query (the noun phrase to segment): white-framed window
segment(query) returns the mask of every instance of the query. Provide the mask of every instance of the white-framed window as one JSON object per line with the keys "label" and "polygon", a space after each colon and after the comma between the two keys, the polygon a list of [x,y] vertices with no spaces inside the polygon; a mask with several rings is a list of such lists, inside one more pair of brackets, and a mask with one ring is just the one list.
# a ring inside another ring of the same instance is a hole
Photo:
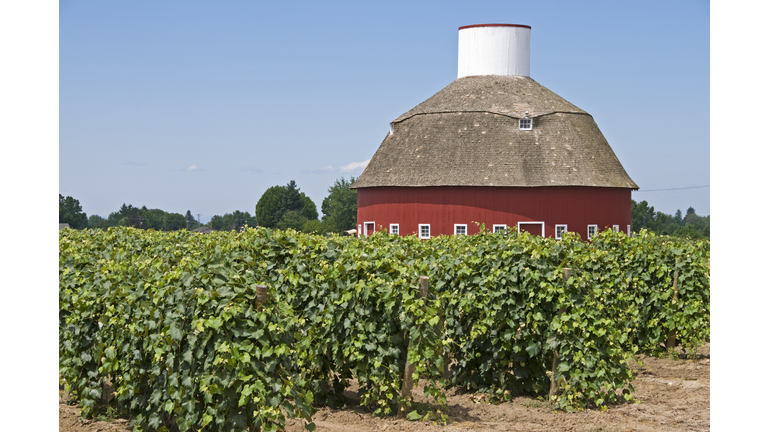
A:
{"label": "white-framed window", "polygon": [[395,234],[399,235],[399,224],[390,224],[390,228],[389,233],[391,234]]}
{"label": "white-framed window", "polygon": [[[541,232],[541,236],[545,238],[545,223],[542,221],[521,221],[523,222],[518,222],[518,233],[522,233],[521,225],[540,225]],[[531,228],[527,228],[526,231],[533,231],[529,229]]]}
{"label": "white-framed window", "polygon": [[528,118],[523,118],[519,119],[519,129],[522,130],[531,130],[532,128],[532,119]]}
{"label": "white-framed window", "polygon": [[507,229],[507,225],[505,224],[493,224],[493,233],[496,233],[503,232]]}
{"label": "white-framed window", "polygon": [[373,233],[375,229],[375,222],[364,222],[364,230],[363,234],[366,236],[373,234]]}
{"label": "white-framed window", "polygon": [[627,225],[627,235],[630,236],[631,236],[631,225]]}
{"label": "white-framed window", "polygon": [[454,235],[467,235],[467,224],[454,224]]}
{"label": "white-framed window", "polygon": [[430,237],[430,224],[419,224],[419,238],[422,239],[429,239]]}
{"label": "white-framed window", "polygon": [[598,227],[598,225],[594,224],[589,224],[587,228],[587,239],[590,240],[591,240],[592,236],[596,235]]}
{"label": "white-framed window", "polygon": [[613,225],[613,231],[618,233],[620,230],[620,226],[618,225]]}
{"label": "white-framed window", "polygon": [[555,239],[559,240],[562,239],[562,234],[566,232],[567,232],[567,224],[556,224],[555,227]]}
{"label": "white-framed window", "polygon": [[359,238],[362,234],[362,225],[360,224],[358,224],[357,233],[357,234]]}

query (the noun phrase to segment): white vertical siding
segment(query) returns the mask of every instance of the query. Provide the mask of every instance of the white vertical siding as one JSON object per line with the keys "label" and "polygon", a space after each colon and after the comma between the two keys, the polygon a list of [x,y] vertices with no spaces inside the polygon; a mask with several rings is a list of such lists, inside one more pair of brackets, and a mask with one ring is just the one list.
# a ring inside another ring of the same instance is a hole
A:
{"label": "white vertical siding", "polygon": [[459,29],[458,68],[458,78],[479,75],[507,75],[530,76],[530,27],[489,25],[487,26],[474,26]]}

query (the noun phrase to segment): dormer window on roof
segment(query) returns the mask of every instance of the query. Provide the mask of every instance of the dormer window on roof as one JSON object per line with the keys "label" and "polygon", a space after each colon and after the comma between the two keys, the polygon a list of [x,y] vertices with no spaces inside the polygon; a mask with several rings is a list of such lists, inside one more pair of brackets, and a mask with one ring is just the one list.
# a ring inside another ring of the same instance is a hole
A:
{"label": "dormer window on roof", "polygon": [[530,118],[523,118],[519,119],[519,129],[522,130],[531,130],[532,128],[532,119]]}

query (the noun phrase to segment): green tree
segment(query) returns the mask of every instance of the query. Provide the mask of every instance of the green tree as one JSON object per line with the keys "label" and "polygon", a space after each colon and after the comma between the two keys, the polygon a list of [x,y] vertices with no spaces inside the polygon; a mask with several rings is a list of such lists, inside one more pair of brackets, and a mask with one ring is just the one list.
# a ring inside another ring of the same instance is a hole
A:
{"label": "green tree", "polygon": [[177,213],[168,213],[165,215],[165,219],[163,223],[163,230],[173,231],[185,229],[186,225],[186,219],[183,214]]}
{"label": "green tree", "polygon": [[682,214],[680,210],[678,209],[675,214],[674,217],[675,221],[679,224],[681,225],[682,223]]}
{"label": "green tree", "polygon": [[307,196],[303,193],[301,193],[301,214],[309,220],[317,220],[319,215],[318,213],[316,204]]}
{"label": "green tree", "polygon": [[99,215],[93,214],[88,219],[88,229],[103,229],[107,228],[107,220]]}
{"label": "green tree", "polygon": [[291,180],[285,188],[283,195],[283,209],[286,211],[300,211],[302,208],[302,195],[299,190],[294,180]]}
{"label": "green tree", "polygon": [[257,226],[256,219],[255,217],[251,216],[249,212],[242,212],[237,210],[232,213],[226,213],[224,216],[216,215],[211,218],[209,225],[212,229],[222,231],[239,230],[245,226],[253,227]]}
{"label": "green tree", "polygon": [[695,210],[691,207],[689,207],[684,218],[681,211],[678,209],[674,216],[657,211],[645,201],[638,203],[632,200],[631,215],[632,213],[632,227],[634,231],[638,231],[644,228],[658,234],[679,237],[704,238],[709,238],[709,216],[705,217],[701,217],[695,214]]}
{"label": "green tree", "polygon": [[326,233],[331,231],[326,224],[318,220],[309,220],[302,226],[301,231],[304,233],[320,234],[322,235]]}
{"label": "green tree", "polygon": [[110,213],[107,219],[107,226],[126,226],[139,228],[142,224],[143,219],[142,210],[137,207],[123,203],[120,209],[116,212]]}
{"label": "green tree", "polygon": [[198,223],[194,218],[190,210],[188,210],[185,216],[186,222],[186,226],[187,230],[192,230],[198,227]]}
{"label": "green tree", "polygon": [[300,231],[308,219],[301,214],[301,212],[294,210],[292,210],[285,213],[278,224],[277,223],[277,228],[282,229],[286,229],[291,228]]}
{"label": "green tree", "polygon": [[691,225],[682,227],[675,232],[675,237],[688,237],[694,239],[699,239],[704,237],[703,233]]}
{"label": "green tree", "polygon": [[[98,227],[103,228],[118,226],[127,226],[144,229],[152,229],[160,231],[173,231],[186,228],[187,222],[185,216],[178,213],[170,213],[160,209],[149,209],[145,206],[140,207],[135,207],[124,203],[118,211],[110,213],[107,219],[100,218]],[[94,224],[98,221],[94,218]],[[92,225],[89,219],[89,226]]]}
{"label": "green tree", "polygon": [[221,231],[225,230],[224,227],[224,221],[223,216],[218,215],[214,215],[209,222],[209,226],[214,230]]}
{"label": "green tree", "polygon": [[86,213],[82,211],[82,208],[78,200],[70,196],[65,197],[60,194],[59,197],[60,201],[59,214],[59,223],[68,223],[71,229],[82,229],[88,227],[88,219]]}
{"label": "green tree", "polygon": [[[291,180],[289,184],[285,186],[275,186],[268,188],[256,204],[255,213],[256,222],[260,226],[274,228],[282,228],[289,227],[300,230],[303,224],[297,225],[303,217],[304,222],[311,220],[317,220],[318,216],[317,207],[313,201],[302,192],[298,188],[295,181]],[[288,215],[289,212],[295,212],[295,214]]]}
{"label": "green tree", "polygon": [[167,217],[168,213],[160,209],[147,209],[146,206],[142,206],[141,213],[142,219],[139,226],[143,229],[153,229],[159,231],[168,230]]}
{"label": "green tree", "polygon": [[347,229],[354,228],[357,223],[357,191],[349,188],[356,179],[351,176],[348,182],[342,177],[334,182],[328,189],[329,195],[323,200],[321,208],[323,213],[322,221],[324,222],[330,231],[340,233]]}
{"label": "green tree", "polygon": [[271,228],[275,228],[285,212],[284,213],[283,200],[283,196],[285,187],[281,186],[275,186],[268,188],[259,200],[255,208],[255,216],[259,226]]}

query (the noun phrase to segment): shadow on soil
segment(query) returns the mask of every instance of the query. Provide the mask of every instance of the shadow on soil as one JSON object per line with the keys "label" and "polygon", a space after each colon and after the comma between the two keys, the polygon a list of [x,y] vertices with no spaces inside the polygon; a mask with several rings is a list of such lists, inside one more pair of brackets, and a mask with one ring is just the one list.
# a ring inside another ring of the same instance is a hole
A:
{"label": "shadow on soil", "polygon": [[[368,407],[360,405],[360,399],[356,391],[347,389],[343,394],[346,399],[346,404],[344,408],[338,409],[331,409],[331,412],[345,411],[361,415],[373,415],[373,410]],[[449,404],[443,408],[443,412],[447,415],[452,422],[461,421],[481,422],[481,418],[471,414],[469,409],[458,404]],[[420,403],[420,405],[428,407],[428,409],[436,412],[440,407],[433,403]],[[383,417],[384,420],[398,420],[395,414]],[[420,409],[419,412],[423,414]]]}

